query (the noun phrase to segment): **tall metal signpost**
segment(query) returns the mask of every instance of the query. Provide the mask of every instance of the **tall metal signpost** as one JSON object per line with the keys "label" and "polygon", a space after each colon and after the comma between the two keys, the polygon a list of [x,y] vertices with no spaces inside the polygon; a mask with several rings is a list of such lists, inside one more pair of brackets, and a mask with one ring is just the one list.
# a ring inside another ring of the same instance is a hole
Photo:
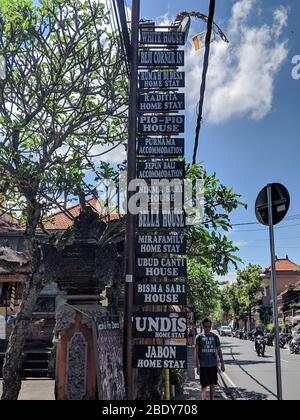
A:
{"label": "tall metal signpost", "polygon": [[[132,0],[131,42],[130,51],[130,60],[129,101],[128,124],[127,177],[127,185],[129,186],[131,182],[136,179],[136,147],[137,125],[137,105],[138,83],[138,55],[139,33],[140,7],[140,0]],[[127,395],[128,400],[134,400],[133,387],[132,352],[132,325],[133,303],[133,286],[135,270],[135,217],[130,211],[127,205],[127,217],[125,241],[126,247],[126,274],[125,297],[124,335],[125,365],[125,375]],[[127,202],[128,204],[133,193],[129,189],[127,192]]]}
{"label": "tall metal signpost", "polygon": [[277,395],[278,401],[283,399],[282,385],[281,362],[279,341],[279,324],[277,298],[277,286],[275,256],[274,226],[283,220],[289,210],[290,202],[290,196],[288,191],[282,184],[269,184],[259,193],[255,206],[256,217],[261,224],[269,226],[270,247],[271,255],[272,292],[273,306],[273,313],[275,329],[275,341],[276,363]]}

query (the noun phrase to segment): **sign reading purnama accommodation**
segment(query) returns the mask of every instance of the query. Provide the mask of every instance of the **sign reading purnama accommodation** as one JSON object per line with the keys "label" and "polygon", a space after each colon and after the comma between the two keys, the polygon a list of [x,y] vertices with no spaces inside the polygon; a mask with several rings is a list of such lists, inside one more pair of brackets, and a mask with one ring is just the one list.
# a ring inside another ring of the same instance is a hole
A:
{"label": "sign reading purnama accommodation", "polygon": [[180,157],[184,155],[184,138],[159,137],[154,137],[150,138],[146,137],[147,138],[140,138],[138,141],[137,154],[140,156],[161,156],[176,157]]}
{"label": "sign reading purnama accommodation", "polygon": [[178,345],[135,345],[133,355],[133,368],[169,369],[187,369],[187,347]]}
{"label": "sign reading purnama accommodation", "polygon": [[187,337],[187,313],[179,313],[175,312],[171,313],[167,312],[137,312],[133,314],[133,334],[135,338],[143,338],[166,339],[183,339]]}

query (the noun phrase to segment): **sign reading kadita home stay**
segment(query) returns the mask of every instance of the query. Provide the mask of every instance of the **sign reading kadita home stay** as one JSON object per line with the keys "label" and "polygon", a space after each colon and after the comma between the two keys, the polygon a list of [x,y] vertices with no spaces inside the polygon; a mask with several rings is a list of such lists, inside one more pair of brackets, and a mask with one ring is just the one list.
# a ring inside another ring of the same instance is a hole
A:
{"label": "sign reading kadita home stay", "polygon": [[145,51],[140,51],[139,56],[139,66],[160,67],[175,67],[184,66],[184,51],[180,50],[181,51],[174,50],[170,51],[164,50],[143,50]]}
{"label": "sign reading kadita home stay", "polygon": [[165,160],[163,161],[146,161],[137,163],[137,177],[140,179],[180,179],[184,178],[185,172],[185,163],[181,161],[173,161]]}
{"label": "sign reading kadita home stay", "polygon": [[135,345],[133,351],[133,368],[145,368],[168,369],[166,368],[175,369],[187,369],[187,347],[178,345]]}
{"label": "sign reading kadita home stay", "polygon": [[139,112],[150,112],[152,113],[157,112],[174,112],[185,109],[185,97],[184,93],[149,93],[145,94],[141,94],[139,97]]}
{"label": "sign reading kadita home stay", "polygon": [[187,277],[187,266],[186,259],[182,258],[166,258],[146,257],[142,257],[140,256],[136,258],[136,276],[139,277]]}
{"label": "sign reading kadita home stay", "polygon": [[150,212],[139,212],[137,219],[137,228],[159,228],[163,229],[166,228],[168,229],[173,228],[171,229],[186,228],[186,214],[183,212],[178,212],[171,209],[167,212],[152,213]]}
{"label": "sign reading kadita home stay", "polygon": [[140,43],[146,45],[168,45],[175,46],[184,45],[185,43],[185,33],[181,32],[167,32],[143,31],[142,30],[141,35]]}
{"label": "sign reading kadita home stay", "polygon": [[181,88],[185,87],[185,72],[169,71],[157,71],[147,72],[143,71],[145,72],[140,72],[139,77],[139,83],[141,89],[166,89],[170,88],[174,89]]}
{"label": "sign reading kadita home stay", "polygon": [[143,115],[139,115],[138,130],[140,134],[153,135],[166,135],[179,134],[184,132],[185,128],[185,117],[182,115],[163,115],[155,116]]}
{"label": "sign reading kadita home stay", "polygon": [[186,284],[182,283],[158,283],[151,282],[147,283],[134,283],[134,304],[139,305],[186,305],[187,301],[187,295]]}
{"label": "sign reading kadita home stay", "polygon": [[137,312],[133,314],[133,334],[134,338],[179,339],[183,339],[187,337],[187,313],[181,312],[183,313],[151,312]]}
{"label": "sign reading kadita home stay", "polygon": [[177,138],[165,137],[161,138],[157,137],[151,138],[140,138],[138,141],[137,154],[141,156],[161,156],[180,157],[184,155],[184,138]]}
{"label": "sign reading kadita home stay", "polygon": [[136,241],[136,252],[139,254],[164,254],[168,253],[173,254],[182,254],[182,255],[186,253],[187,241],[186,235],[183,233],[171,233],[144,233],[146,234],[141,233],[137,234]]}

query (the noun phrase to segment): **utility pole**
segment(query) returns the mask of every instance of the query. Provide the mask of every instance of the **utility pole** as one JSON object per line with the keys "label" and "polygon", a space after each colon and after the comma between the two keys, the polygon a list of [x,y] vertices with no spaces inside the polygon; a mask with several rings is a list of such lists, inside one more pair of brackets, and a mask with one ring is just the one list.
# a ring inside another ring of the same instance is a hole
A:
{"label": "utility pole", "polygon": [[130,56],[129,100],[128,123],[128,139],[127,162],[127,210],[126,233],[125,239],[126,249],[126,274],[125,297],[124,335],[125,365],[125,375],[127,395],[127,400],[134,400],[133,370],[132,365],[132,324],[133,302],[133,285],[135,274],[135,216],[131,213],[128,205],[134,192],[129,191],[128,187],[132,181],[136,179],[136,148],[137,126],[137,118],[138,68],[139,21],[140,17],[140,0],[132,0],[132,7],[131,35]]}
{"label": "utility pole", "polygon": [[280,341],[279,332],[278,306],[277,299],[277,290],[276,267],[275,260],[276,256],[275,251],[274,227],[273,223],[272,190],[272,184],[267,185],[268,214],[269,222],[270,250],[271,252],[271,262],[272,287],[273,309],[273,313],[275,329],[275,338],[276,368],[277,392],[277,397],[279,401],[283,400],[282,380],[281,369]]}

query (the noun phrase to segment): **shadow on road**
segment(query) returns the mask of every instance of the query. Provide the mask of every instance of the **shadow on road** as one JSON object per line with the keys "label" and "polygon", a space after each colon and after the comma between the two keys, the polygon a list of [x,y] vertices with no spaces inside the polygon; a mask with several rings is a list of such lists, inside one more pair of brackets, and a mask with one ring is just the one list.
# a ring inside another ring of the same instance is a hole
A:
{"label": "shadow on road", "polygon": [[[260,360],[255,361],[251,360],[228,360],[225,362],[227,366],[228,365],[237,365],[241,366],[252,365],[272,364],[273,362],[266,360],[262,359]],[[232,354],[233,357],[236,354]]]}

